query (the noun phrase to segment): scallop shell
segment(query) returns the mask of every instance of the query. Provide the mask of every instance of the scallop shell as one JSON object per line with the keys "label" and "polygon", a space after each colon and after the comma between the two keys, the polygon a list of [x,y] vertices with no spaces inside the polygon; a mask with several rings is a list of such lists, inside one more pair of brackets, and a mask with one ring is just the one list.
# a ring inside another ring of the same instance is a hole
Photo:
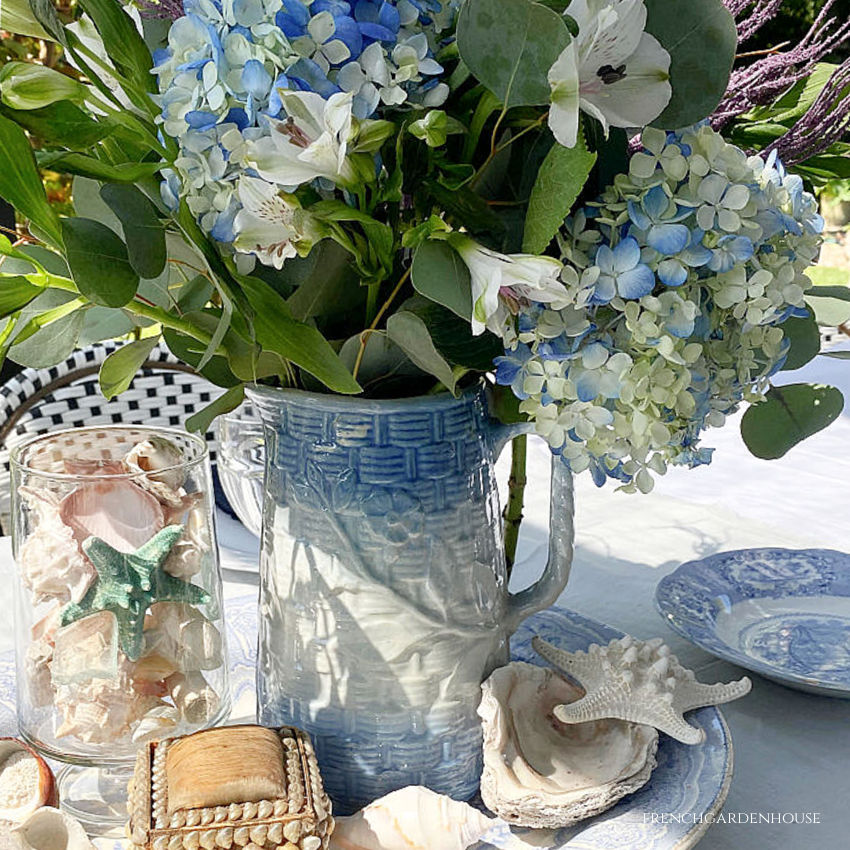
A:
{"label": "scallop shell", "polygon": [[20,850],[96,850],[95,846],[89,839],[81,824],[60,809],[45,807],[35,811],[19,826],[11,830],[11,834],[17,839]]}
{"label": "scallop shell", "polygon": [[420,786],[409,786],[389,794],[349,817],[338,817],[330,842],[330,850],[462,850],[477,842],[497,822],[470,806]]}
{"label": "scallop shell", "polygon": [[604,720],[575,725],[562,724],[554,715],[555,707],[577,701],[585,692],[551,670],[516,661],[495,671],[482,686],[482,699],[478,710],[484,730],[484,767],[481,784],[481,797],[489,809],[511,824],[539,828],[561,828],[606,810],[623,797],[647,783],[654,766],[659,733],[653,727],[616,720]]}
{"label": "scallop shell", "polygon": [[[125,466],[132,472],[145,473],[136,480],[139,485],[153,494],[161,502],[170,506],[176,506],[181,503],[182,495],[179,491],[185,481],[185,471],[181,465],[185,459],[179,447],[166,438],[154,436],[135,445],[124,459]],[[158,470],[168,470],[158,474],[152,474]]]}
{"label": "scallop shell", "polygon": [[130,481],[119,479],[105,479],[82,484],[61,500],[59,507],[59,514],[62,522],[72,530],[75,539],[81,544],[89,537],[96,536],[118,551],[127,553],[134,552],[165,527],[163,508],[150,493]]}
{"label": "scallop shell", "polygon": [[627,635],[604,646],[591,644],[586,652],[565,652],[535,636],[531,645],[540,655],[582,685],[587,694],[581,699],[555,709],[556,716],[565,723],[580,723],[603,718],[617,718],[650,725],[685,744],[698,744],[705,740],[705,731],[690,724],[683,717],[684,713],[696,708],[728,702],[747,694],[752,687],[748,677],[726,684],[704,684],[696,681],[693,671],[683,667],[667,645],[659,638],[643,641]]}

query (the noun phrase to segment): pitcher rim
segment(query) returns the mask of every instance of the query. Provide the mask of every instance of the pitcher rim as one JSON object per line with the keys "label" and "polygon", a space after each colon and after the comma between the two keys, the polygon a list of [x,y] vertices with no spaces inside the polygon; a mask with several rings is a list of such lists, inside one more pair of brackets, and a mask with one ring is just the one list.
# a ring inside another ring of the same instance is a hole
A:
{"label": "pitcher rim", "polygon": [[453,404],[463,404],[485,391],[490,384],[482,379],[465,389],[456,397],[447,391],[432,395],[423,395],[383,399],[371,399],[356,395],[349,395],[330,393],[322,393],[294,388],[271,387],[258,384],[247,385],[245,389],[246,394],[252,402],[260,405],[266,400],[279,399],[282,395],[304,403],[314,404],[326,408],[355,408],[377,413],[391,413],[415,409],[444,408]]}

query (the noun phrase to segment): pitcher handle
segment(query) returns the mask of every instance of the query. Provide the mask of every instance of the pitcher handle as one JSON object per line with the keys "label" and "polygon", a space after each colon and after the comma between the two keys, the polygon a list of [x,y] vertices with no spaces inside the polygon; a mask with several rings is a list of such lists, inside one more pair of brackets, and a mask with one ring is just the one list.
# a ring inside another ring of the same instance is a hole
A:
{"label": "pitcher handle", "polygon": [[[568,581],[572,564],[574,544],[574,486],[573,475],[561,458],[553,454],[551,458],[549,541],[547,562],[541,577],[530,586],[509,596],[507,618],[508,634],[513,633],[522,621],[533,614],[552,605],[564,590]],[[533,426],[528,423],[506,425],[492,421],[494,457],[498,457],[511,440],[518,435],[533,433]]]}

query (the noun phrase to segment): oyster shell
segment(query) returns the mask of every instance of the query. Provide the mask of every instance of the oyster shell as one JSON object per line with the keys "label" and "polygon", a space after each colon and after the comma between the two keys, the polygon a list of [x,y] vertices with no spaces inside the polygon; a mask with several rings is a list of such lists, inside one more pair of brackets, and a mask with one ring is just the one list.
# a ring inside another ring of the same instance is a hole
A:
{"label": "oyster shell", "polygon": [[22,824],[10,831],[17,838],[19,850],[98,850],[89,839],[81,824],[60,809],[46,807],[35,810]]}
{"label": "oyster shell", "polygon": [[650,725],[685,744],[698,744],[705,740],[705,731],[690,724],[683,717],[684,713],[696,708],[728,702],[747,694],[752,687],[748,677],[726,684],[704,684],[696,681],[693,671],[683,667],[660,637],[645,642],[626,635],[603,646],[591,644],[586,652],[565,652],[537,637],[533,639],[532,646],[538,654],[581,684],[586,693],[581,700],[555,708],[557,718],[566,723],[582,723],[603,718],[616,718]]}
{"label": "oyster shell", "polygon": [[476,843],[497,822],[470,806],[420,786],[409,786],[393,792],[374,802],[352,816],[336,818],[336,826],[330,840],[330,850],[462,850]]}
{"label": "oyster shell", "polygon": [[484,729],[484,767],[481,784],[481,797],[489,809],[511,824],[539,828],[560,828],[604,811],[645,784],[654,768],[659,733],[652,727],[618,720],[603,720],[574,725],[562,723],[555,717],[554,708],[580,700],[585,692],[551,670],[517,661],[496,670],[482,686],[482,700],[478,710]]}

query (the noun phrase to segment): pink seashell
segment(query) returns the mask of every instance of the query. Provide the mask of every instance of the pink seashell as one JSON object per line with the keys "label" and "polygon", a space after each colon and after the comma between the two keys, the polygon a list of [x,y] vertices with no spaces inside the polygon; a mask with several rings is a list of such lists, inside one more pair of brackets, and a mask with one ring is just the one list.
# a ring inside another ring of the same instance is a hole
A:
{"label": "pink seashell", "polygon": [[100,476],[121,475],[125,475],[126,471],[122,462],[103,459],[71,458],[73,459],[63,459],[64,472],[71,475],[88,476],[96,475]]}
{"label": "pink seashell", "polygon": [[135,551],[165,527],[163,510],[156,498],[133,483],[120,479],[85,483],[66,496],[60,503],[60,518],[72,530],[75,538],[80,544],[90,536],[98,537],[117,550],[126,553]]}

